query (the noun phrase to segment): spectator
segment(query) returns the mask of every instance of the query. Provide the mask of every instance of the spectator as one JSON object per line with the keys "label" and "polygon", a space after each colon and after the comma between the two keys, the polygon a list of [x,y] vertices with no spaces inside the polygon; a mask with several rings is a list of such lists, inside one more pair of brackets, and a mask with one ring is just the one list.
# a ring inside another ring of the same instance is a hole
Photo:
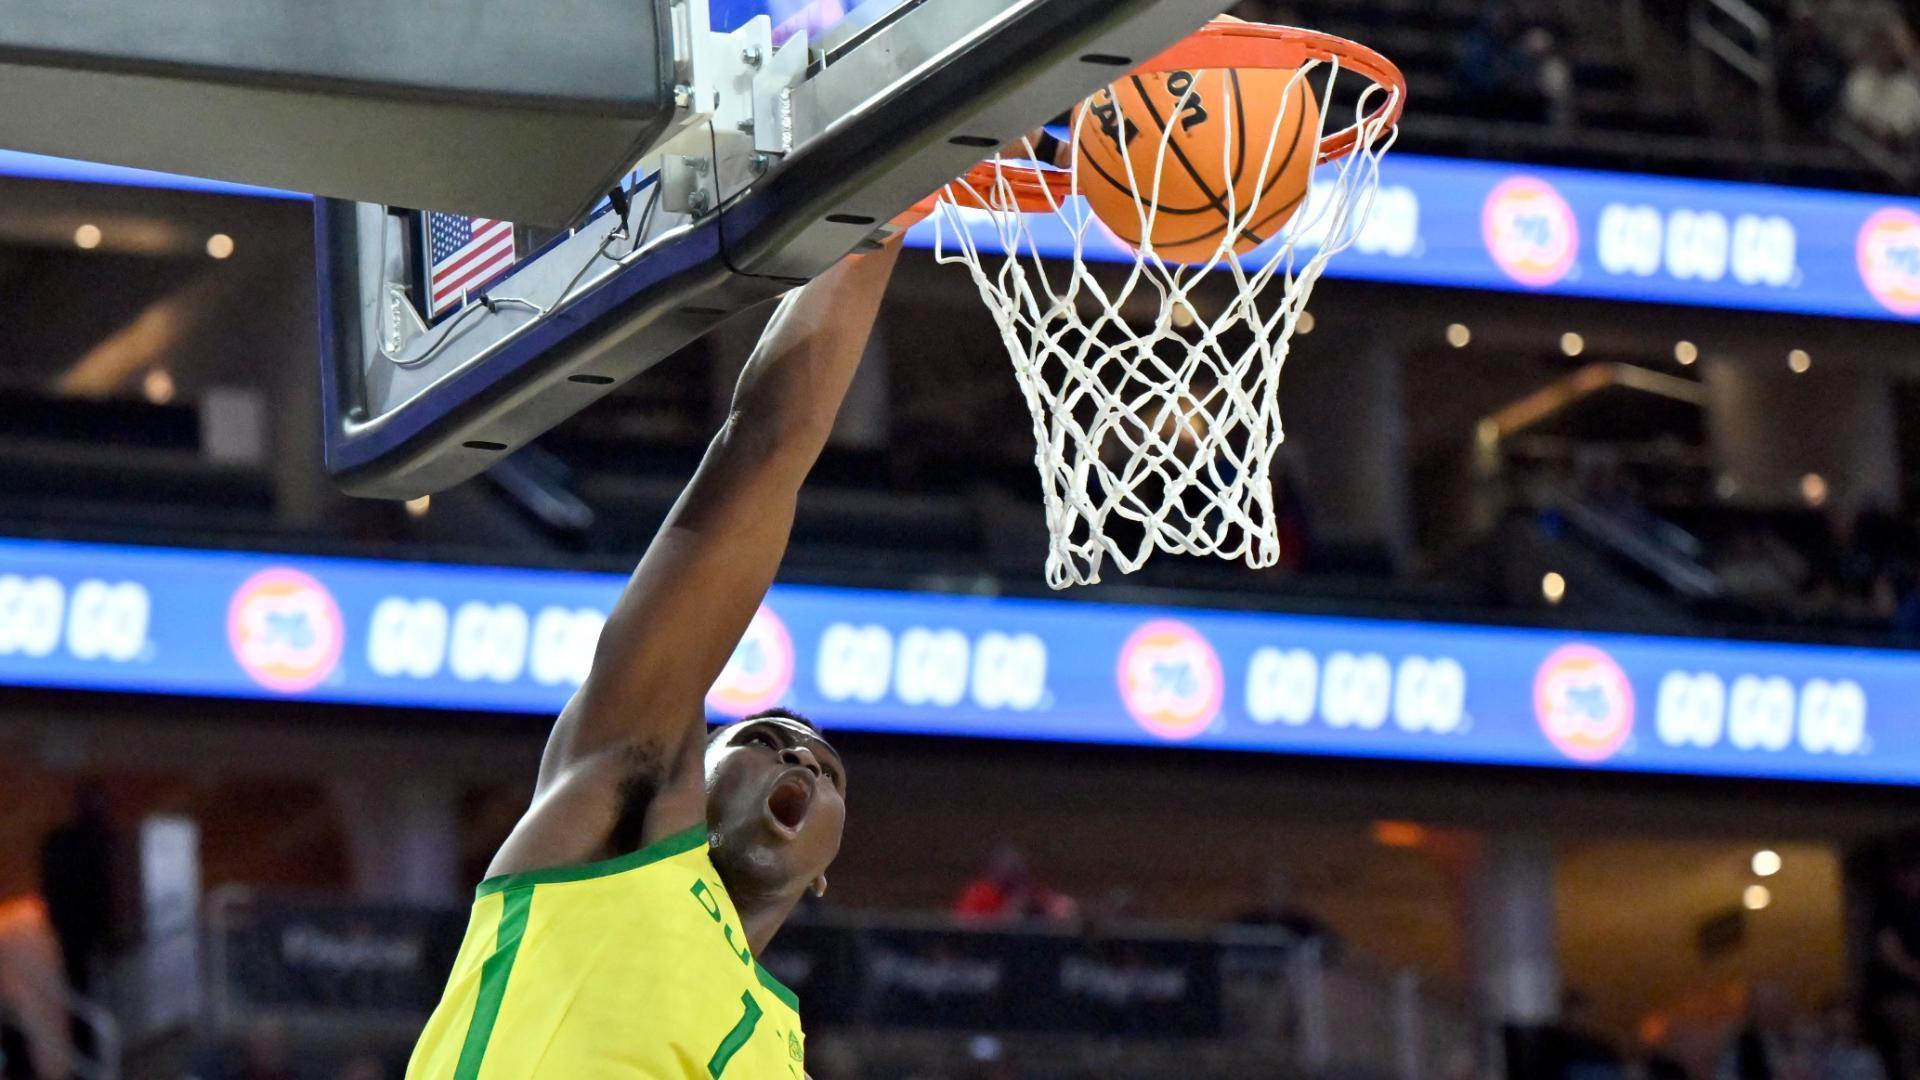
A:
{"label": "spectator", "polygon": [[1002,845],[992,856],[986,869],[964,887],[954,905],[955,914],[964,918],[980,920],[1040,919],[1054,921],[1068,920],[1076,915],[1076,905],[1072,899],[1035,881],[1025,856],[1013,845]]}
{"label": "spectator", "polygon": [[1817,126],[1826,121],[1839,99],[1848,77],[1847,57],[1820,27],[1813,14],[1802,12],[1793,19],[1781,40],[1779,94],[1780,104],[1789,117],[1804,125]]}
{"label": "spectator", "polygon": [[1847,117],[1873,138],[1899,153],[1912,153],[1920,136],[1920,77],[1915,74],[1910,34],[1889,34],[1871,44],[1868,58],[1855,67],[1844,88],[1843,105]]}
{"label": "spectator", "polygon": [[1577,121],[1572,66],[1560,50],[1555,33],[1543,26],[1537,26],[1528,30],[1522,39],[1522,47],[1532,68],[1534,87],[1543,101],[1546,121],[1559,128],[1571,128]]}
{"label": "spectator", "polygon": [[49,918],[60,945],[68,983],[75,992],[86,997],[92,992],[94,969],[112,931],[112,855],[114,840],[103,790],[91,782],[79,790],[73,816],[46,835],[41,850],[41,887]]}

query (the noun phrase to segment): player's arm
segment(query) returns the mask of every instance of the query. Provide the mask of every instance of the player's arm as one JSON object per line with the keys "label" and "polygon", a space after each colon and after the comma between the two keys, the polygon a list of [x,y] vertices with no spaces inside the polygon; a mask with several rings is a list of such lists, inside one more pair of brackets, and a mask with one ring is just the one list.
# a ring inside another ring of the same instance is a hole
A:
{"label": "player's arm", "polygon": [[799,488],[824,447],[867,341],[899,249],[898,236],[879,251],[848,259],[782,300],[740,378],[728,417],[642,558],[603,629],[588,677],[558,720],[547,744],[532,805],[494,860],[494,874],[586,861],[619,853],[607,848],[649,843],[704,821],[705,693],[721,671],[773,581],[788,544]]}

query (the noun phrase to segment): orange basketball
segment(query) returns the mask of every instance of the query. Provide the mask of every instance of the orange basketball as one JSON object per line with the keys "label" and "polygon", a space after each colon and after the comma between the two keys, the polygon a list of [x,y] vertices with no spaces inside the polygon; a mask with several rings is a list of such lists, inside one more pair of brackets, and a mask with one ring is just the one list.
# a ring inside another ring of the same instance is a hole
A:
{"label": "orange basketball", "polygon": [[1142,231],[1159,257],[1172,262],[1206,262],[1233,229],[1232,249],[1243,254],[1274,236],[1303,204],[1317,155],[1321,110],[1310,86],[1288,69],[1221,69],[1129,75],[1085,101],[1077,118],[1079,187],[1102,222],[1130,246],[1142,247]]}

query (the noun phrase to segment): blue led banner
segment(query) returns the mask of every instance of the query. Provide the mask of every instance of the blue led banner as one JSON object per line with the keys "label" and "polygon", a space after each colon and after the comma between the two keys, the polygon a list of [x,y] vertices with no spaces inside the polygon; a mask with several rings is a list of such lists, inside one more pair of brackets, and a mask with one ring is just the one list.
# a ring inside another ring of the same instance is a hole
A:
{"label": "blue led banner", "polygon": [[[1885,320],[1920,320],[1920,201],[1852,193],[1464,161],[1398,154],[1387,157],[1369,223],[1356,245],[1331,263],[1328,277]],[[167,186],[254,195],[281,193],[0,151],[0,175]],[[1065,257],[1073,250],[1065,226],[1050,220],[1036,222],[1035,235],[1044,255]],[[1096,228],[1089,231],[1087,255],[1098,260],[1130,258],[1124,247]],[[983,225],[975,230],[976,241],[991,251],[998,243],[998,234]],[[910,242],[932,246],[932,222],[917,227]]]}
{"label": "blue led banner", "polygon": [[[1298,616],[792,586],[776,586],[707,699],[715,716],[786,704],[843,730],[1213,748],[1419,760],[1920,785],[1920,653]],[[453,566],[0,540],[0,685],[554,714],[584,676],[599,629],[623,581],[621,575]]]}
{"label": "blue led banner", "polygon": [[[1389,155],[1367,225],[1355,245],[1328,264],[1327,277],[1876,319],[1920,319],[1920,201],[1790,188]],[[1074,246],[1066,223],[1046,215],[1034,221],[1034,242],[1043,256],[1070,257]],[[1096,223],[1086,233],[1085,255],[1092,259],[1131,260],[1132,254]],[[969,229],[983,250],[999,250],[999,233],[983,220]],[[935,224],[918,226],[910,242],[932,247]],[[1311,201],[1302,220],[1315,219]]]}

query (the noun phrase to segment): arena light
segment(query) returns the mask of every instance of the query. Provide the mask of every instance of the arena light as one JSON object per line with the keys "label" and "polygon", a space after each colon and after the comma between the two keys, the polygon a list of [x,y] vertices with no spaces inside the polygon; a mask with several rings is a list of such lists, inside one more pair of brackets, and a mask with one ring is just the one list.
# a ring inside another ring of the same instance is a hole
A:
{"label": "arena light", "polygon": [[1770,877],[1779,873],[1783,865],[1783,860],[1777,852],[1769,849],[1764,849],[1756,852],[1752,857],[1751,866],[1754,875],[1761,877]]}
{"label": "arena light", "polygon": [[1446,340],[1449,345],[1457,349],[1466,347],[1471,341],[1471,332],[1469,327],[1460,323],[1454,323],[1447,327],[1445,333]]}
{"label": "arena light", "polygon": [[1683,366],[1690,366],[1697,361],[1699,354],[1698,347],[1690,341],[1683,340],[1676,343],[1674,350],[1674,356],[1677,362]]}
{"label": "arena light", "polygon": [[404,504],[407,513],[415,519],[423,517],[430,511],[430,496],[422,496],[414,499],[406,500]]}
{"label": "arena light", "polygon": [[1762,911],[1772,903],[1771,891],[1764,885],[1755,884],[1747,886],[1743,893],[1742,901],[1745,908],[1750,911]]}
{"label": "arena light", "polygon": [[79,226],[72,237],[75,245],[82,250],[93,250],[101,244],[103,237],[101,229],[96,225],[90,223]]}
{"label": "arena light", "polygon": [[1560,345],[1562,352],[1569,357],[1577,357],[1583,353],[1585,346],[1584,338],[1578,333],[1569,331],[1561,336]]}
{"label": "arena light", "polygon": [[1802,497],[1809,506],[1820,507],[1826,502],[1829,494],[1829,487],[1823,476],[1818,473],[1808,473],[1801,478],[1799,486]]}
{"label": "arena light", "polygon": [[1788,366],[1792,372],[1799,374],[1807,372],[1811,366],[1810,354],[1803,349],[1793,349],[1788,355]]}
{"label": "arena light", "polygon": [[1543,576],[1541,583],[1542,595],[1548,603],[1556,605],[1563,600],[1566,592],[1566,582],[1563,576],[1557,572],[1550,571]]}
{"label": "arena light", "polygon": [[1316,325],[1316,320],[1312,313],[1307,311],[1302,311],[1299,316],[1296,328],[1296,334],[1304,336],[1312,333]]}
{"label": "arena light", "polygon": [[142,391],[145,398],[152,404],[166,404],[172,400],[176,391],[175,383],[168,371],[163,368],[154,368],[147,371],[142,381]]}
{"label": "arena light", "polygon": [[1380,846],[1392,848],[1416,848],[1425,843],[1427,836],[1426,828],[1418,823],[1403,821],[1381,820],[1373,823],[1371,829],[1373,839]]}
{"label": "arena light", "polygon": [[207,239],[206,250],[208,255],[217,260],[223,260],[231,256],[235,249],[235,243],[229,235],[222,233],[216,233]]}

